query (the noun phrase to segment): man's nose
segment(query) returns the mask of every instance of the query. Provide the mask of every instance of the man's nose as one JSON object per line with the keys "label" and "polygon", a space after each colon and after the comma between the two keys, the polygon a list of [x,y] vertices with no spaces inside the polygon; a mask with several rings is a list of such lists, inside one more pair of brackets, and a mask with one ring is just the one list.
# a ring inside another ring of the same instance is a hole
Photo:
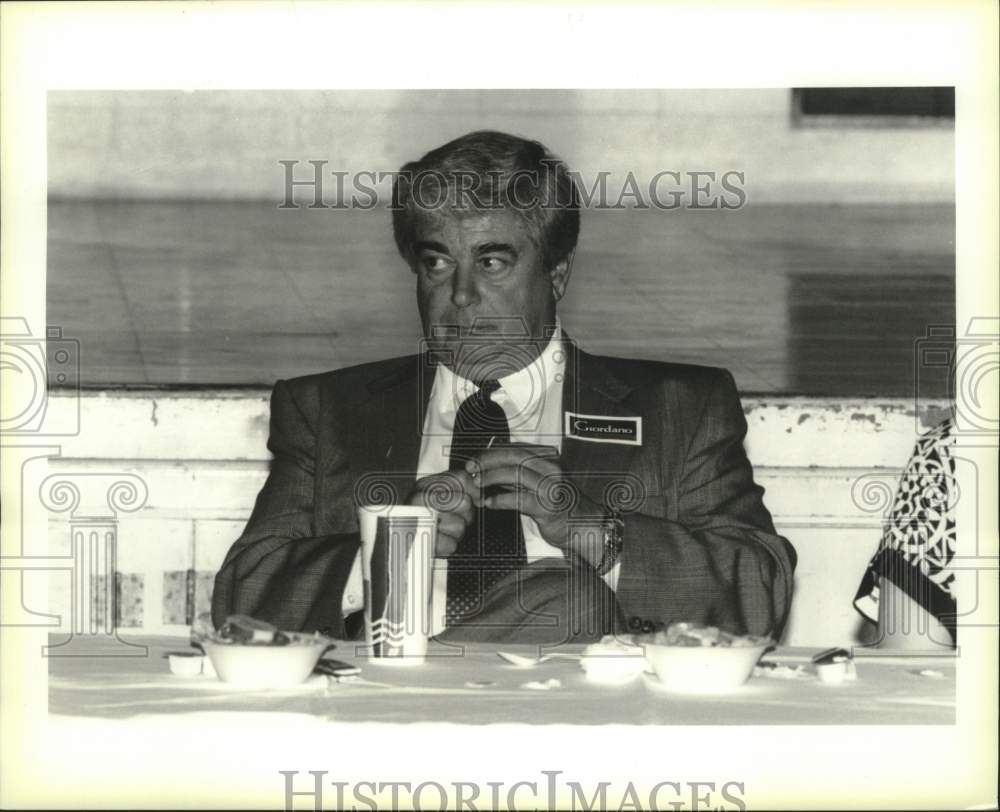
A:
{"label": "man's nose", "polygon": [[453,278],[452,303],[459,308],[464,308],[478,303],[480,298],[476,286],[476,276],[473,268],[462,264],[455,271]]}

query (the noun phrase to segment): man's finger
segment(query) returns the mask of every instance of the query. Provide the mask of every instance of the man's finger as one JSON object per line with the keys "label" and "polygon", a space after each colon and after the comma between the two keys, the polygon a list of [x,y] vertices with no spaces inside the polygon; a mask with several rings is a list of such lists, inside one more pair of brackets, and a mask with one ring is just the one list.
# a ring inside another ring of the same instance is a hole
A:
{"label": "man's finger", "polygon": [[530,490],[512,490],[495,494],[484,499],[484,504],[487,508],[499,510],[513,510],[537,519],[547,517],[546,512],[542,510],[538,499]]}
{"label": "man's finger", "polygon": [[548,460],[555,461],[558,457],[558,452],[554,447],[548,446],[527,444],[503,445],[483,450],[466,462],[465,469],[470,474],[493,467],[509,465],[529,464],[532,460]]}
{"label": "man's finger", "polygon": [[459,516],[466,522],[471,519],[474,509],[473,497],[466,493],[456,492],[445,492],[440,494],[433,494],[428,499],[429,507],[437,511],[440,516],[453,515]]}
{"label": "man's finger", "polygon": [[459,538],[463,535],[468,524],[467,518],[453,513],[440,513],[438,517],[438,533]]}
{"label": "man's finger", "polygon": [[476,486],[470,472],[460,469],[430,475],[419,479],[415,484],[414,488],[418,491],[425,491],[431,489],[450,488],[456,491],[463,491],[467,492]]}
{"label": "man's finger", "polygon": [[414,495],[426,506],[439,511],[454,511],[464,513],[471,513],[474,498],[478,498],[480,487],[477,481],[466,471],[460,470],[421,478],[415,485]]}
{"label": "man's finger", "polygon": [[457,548],[458,540],[450,536],[439,533],[436,539],[435,552],[435,557],[449,557]]}
{"label": "man's finger", "polygon": [[534,491],[538,489],[542,478],[539,473],[525,466],[503,466],[484,470],[478,478],[480,487],[484,490],[492,486],[500,486],[518,488]]}

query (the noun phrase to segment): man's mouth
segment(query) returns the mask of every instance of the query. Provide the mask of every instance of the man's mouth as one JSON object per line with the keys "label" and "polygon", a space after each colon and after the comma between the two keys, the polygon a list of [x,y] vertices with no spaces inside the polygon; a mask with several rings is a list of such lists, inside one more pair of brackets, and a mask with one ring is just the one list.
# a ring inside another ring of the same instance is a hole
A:
{"label": "man's mouth", "polygon": [[478,321],[469,327],[460,327],[462,335],[469,335],[473,336],[480,335],[495,335],[501,333],[500,327],[496,323],[488,321]]}
{"label": "man's mouth", "polygon": [[432,331],[433,338],[444,339],[465,338],[487,336],[494,336],[503,335],[499,324],[489,321],[478,320],[471,325],[455,324],[443,324],[435,325]]}

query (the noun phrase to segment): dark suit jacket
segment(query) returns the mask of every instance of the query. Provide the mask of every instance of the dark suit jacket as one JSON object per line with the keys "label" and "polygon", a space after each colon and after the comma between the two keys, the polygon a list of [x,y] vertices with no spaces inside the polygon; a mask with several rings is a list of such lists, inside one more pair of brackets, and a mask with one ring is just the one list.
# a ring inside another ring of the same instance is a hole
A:
{"label": "dark suit jacket", "polygon": [[[788,541],[776,533],[743,447],[746,423],[732,376],[723,369],[589,355],[568,344],[563,410],[593,415],[643,416],[642,446],[596,443],[563,437],[562,465],[576,486],[598,504],[625,492],[624,539],[617,598],[627,620],[708,622],[736,632],[781,634],[789,610],[796,553]],[[246,613],[291,630],[323,629],[336,636],[353,636],[359,633],[356,616],[345,628],[341,610],[342,594],[358,547],[356,503],[405,500],[415,481],[422,429],[434,368],[422,354],[277,382],[272,390],[269,447],[275,459],[244,532],[231,548],[215,580],[212,617],[217,625],[230,613]]]}

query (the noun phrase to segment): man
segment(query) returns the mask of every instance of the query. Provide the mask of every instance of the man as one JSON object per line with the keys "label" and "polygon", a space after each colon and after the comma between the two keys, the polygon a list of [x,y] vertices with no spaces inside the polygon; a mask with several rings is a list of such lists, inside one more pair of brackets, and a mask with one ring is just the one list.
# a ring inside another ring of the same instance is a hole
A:
{"label": "man", "polygon": [[579,194],[566,166],[539,143],[496,132],[477,132],[458,138],[404,167],[394,182],[393,228],[397,247],[414,274],[426,345],[419,354],[276,383],[272,396],[269,446],[275,461],[243,534],[233,545],[216,579],[212,614],[217,625],[230,612],[251,614],[288,629],[321,629],[338,636],[358,636],[362,603],[355,505],[379,500],[435,507],[439,514],[434,583],[434,631],[446,639],[538,641],[584,640],[615,630],[648,631],[676,620],[712,624],[737,632],[780,635],[790,604],[795,552],[775,531],[741,444],[747,428],[732,377],[722,369],[595,356],[580,350],[563,330],[555,309],[569,283],[579,228]]}

